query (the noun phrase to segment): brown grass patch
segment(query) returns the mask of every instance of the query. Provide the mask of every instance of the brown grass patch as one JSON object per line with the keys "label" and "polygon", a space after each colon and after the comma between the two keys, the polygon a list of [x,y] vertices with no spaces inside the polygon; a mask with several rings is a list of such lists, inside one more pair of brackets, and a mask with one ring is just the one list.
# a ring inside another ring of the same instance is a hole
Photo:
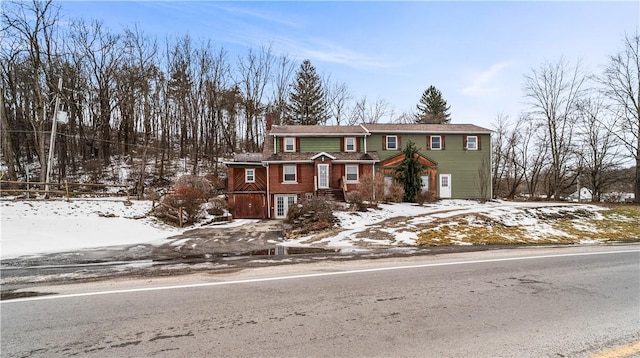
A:
{"label": "brown grass patch", "polygon": [[587,240],[606,242],[640,242],[640,206],[620,205],[610,206],[608,210],[604,210],[598,215],[591,211],[583,209],[555,214],[547,214],[543,212],[529,213],[538,220],[536,225],[507,226],[494,219],[479,215],[469,215],[439,220],[418,234],[417,245],[435,246],[458,245],[561,244],[572,244]]}

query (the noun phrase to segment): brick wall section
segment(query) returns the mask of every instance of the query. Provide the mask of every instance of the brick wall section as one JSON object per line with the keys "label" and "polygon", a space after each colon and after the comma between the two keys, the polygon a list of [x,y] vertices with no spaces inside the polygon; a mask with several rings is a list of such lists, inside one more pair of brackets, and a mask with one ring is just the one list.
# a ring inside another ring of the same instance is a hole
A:
{"label": "brick wall section", "polygon": [[315,168],[313,164],[309,163],[297,164],[297,183],[293,184],[283,183],[283,172],[282,165],[278,164],[271,164],[269,170],[269,174],[270,194],[302,194],[312,192],[314,191],[314,186]]}

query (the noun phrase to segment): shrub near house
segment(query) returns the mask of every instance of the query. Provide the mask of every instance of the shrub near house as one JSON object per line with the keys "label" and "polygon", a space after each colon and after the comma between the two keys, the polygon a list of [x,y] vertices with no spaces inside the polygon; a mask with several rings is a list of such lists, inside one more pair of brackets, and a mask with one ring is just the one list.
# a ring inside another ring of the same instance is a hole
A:
{"label": "shrub near house", "polygon": [[323,126],[301,125],[268,127],[263,153],[245,153],[236,155],[233,161],[225,163],[228,167],[229,208],[234,218],[286,218],[289,207],[304,199],[319,197],[342,201],[349,192],[354,191],[377,193],[375,189],[362,188],[363,182],[375,183],[376,179],[362,180],[367,177],[383,179],[383,195],[387,196],[395,181],[396,169],[404,160],[403,143],[413,142],[418,150],[417,157],[423,168],[421,175],[422,191],[421,197],[433,198],[486,199],[491,197],[491,179],[481,177],[490,173],[491,131],[471,124],[365,124],[356,126]]}

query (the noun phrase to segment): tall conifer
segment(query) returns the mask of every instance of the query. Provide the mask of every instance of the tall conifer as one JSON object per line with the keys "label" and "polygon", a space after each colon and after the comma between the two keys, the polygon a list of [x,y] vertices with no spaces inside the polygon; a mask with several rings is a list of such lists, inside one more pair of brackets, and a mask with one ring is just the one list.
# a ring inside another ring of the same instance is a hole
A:
{"label": "tall conifer", "polygon": [[418,112],[416,116],[416,122],[426,124],[446,124],[450,122],[450,115],[449,111],[450,107],[444,99],[443,100],[442,93],[432,85],[427,89],[425,90],[417,106]]}
{"label": "tall conifer", "polygon": [[327,119],[326,93],[320,77],[316,72],[315,68],[308,59],[304,60],[296,74],[296,79],[289,96],[287,120],[287,124],[313,125],[324,124]]}
{"label": "tall conifer", "polygon": [[404,191],[403,201],[408,202],[415,202],[416,195],[422,190],[422,184],[421,173],[426,168],[418,159],[418,150],[412,141],[408,141],[407,145],[403,151],[405,158],[396,169],[397,181],[403,185]]}

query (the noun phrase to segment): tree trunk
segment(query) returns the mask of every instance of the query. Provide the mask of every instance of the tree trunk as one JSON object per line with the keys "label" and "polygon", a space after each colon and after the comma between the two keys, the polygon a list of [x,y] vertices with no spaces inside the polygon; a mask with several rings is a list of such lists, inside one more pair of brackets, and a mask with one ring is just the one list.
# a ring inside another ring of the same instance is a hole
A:
{"label": "tree trunk", "polygon": [[17,181],[17,175],[15,169],[15,154],[12,143],[11,136],[9,130],[10,129],[5,105],[4,104],[4,93],[0,93],[0,108],[1,126],[4,130],[2,132],[2,148],[7,165],[8,169],[8,179],[12,181]]}

